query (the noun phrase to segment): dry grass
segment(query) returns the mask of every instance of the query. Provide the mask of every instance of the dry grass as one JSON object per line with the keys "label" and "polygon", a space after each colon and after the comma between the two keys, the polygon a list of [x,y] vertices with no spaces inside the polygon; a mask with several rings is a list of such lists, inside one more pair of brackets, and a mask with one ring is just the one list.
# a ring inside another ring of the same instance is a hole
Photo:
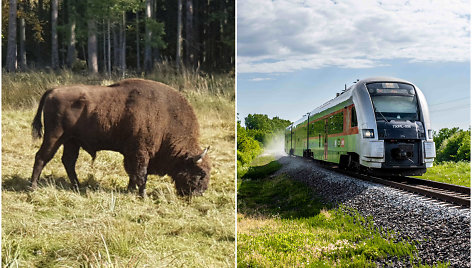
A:
{"label": "dry grass", "polygon": [[112,152],[99,152],[93,164],[89,155],[81,150],[76,169],[83,188],[80,193],[72,191],[60,159],[62,148],[42,172],[39,190],[32,192],[27,191],[34,161],[34,156],[41,142],[32,140],[30,126],[34,112],[33,107],[25,102],[17,108],[13,105],[5,105],[2,115],[2,267],[162,267],[167,266],[190,267],[225,267],[234,266],[235,223],[234,218],[235,199],[234,190],[234,102],[227,95],[193,90],[183,90],[195,108],[200,125],[202,146],[211,145],[210,155],[213,165],[209,188],[203,196],[191,199],[179,198],[175,193],[174,185],[169,177],[150,176],[148,182],[148,199],[142,200],[135,195],[124,192],[128,179],[122,164],[123,158],[120,154]]}

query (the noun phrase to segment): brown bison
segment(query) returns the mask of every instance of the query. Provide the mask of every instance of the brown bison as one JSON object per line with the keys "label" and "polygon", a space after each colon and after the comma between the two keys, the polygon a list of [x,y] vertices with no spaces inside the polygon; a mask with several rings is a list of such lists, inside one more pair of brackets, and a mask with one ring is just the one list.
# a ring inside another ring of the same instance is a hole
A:
{"label": "brown bison", "polygon": [[175,90],[170,87],[158,82],[139,79],[128,79],[106,87],[100,86],[78,85],[62,87],[46,91],[41,98],[37,112],[32,125],[34,137],[41,138],[41,113],[44,112],[44,139],[35,159],[31,181],[33,189],[37,187],[37,181],[43,168],[52,158],[60,146],[64,145],[62,160],[68,176],[73,186],[78,189],[79,183],[75,169],[76,161],[81,147],[95,159],[96,151],[107,150],[119,152],[124,155],[124,167],[129,176],[128,190],[133,191],[138,186],[140,196],[144,197],[148,173],[162,176],[167,174],[173,178],[178,194],[183,195],[201,194],[207,189],[211,167],[209,158],[206,154],[208,149],[202,150],[198,143],[199,127],[194,111],[185,98]]}

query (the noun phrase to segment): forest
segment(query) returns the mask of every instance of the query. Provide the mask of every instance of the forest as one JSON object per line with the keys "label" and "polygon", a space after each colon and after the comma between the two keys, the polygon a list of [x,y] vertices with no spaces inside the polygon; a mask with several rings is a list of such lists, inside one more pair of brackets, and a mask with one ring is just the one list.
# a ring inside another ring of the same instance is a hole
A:
{"label": "forest", "polygon": [[77,72],[92,74],[119,74],[123,76],[130,72],[140,73],[152,71],[156,63],[169,63],[178,69],[183,67],[208,73],[223,73],[234,72],[235,52],[235,29],[234,0],[88,0],[84,1],[74,0],[10,0],[2,2],[2,66],[6,72],[14,72],[41,69],[67,69]]}

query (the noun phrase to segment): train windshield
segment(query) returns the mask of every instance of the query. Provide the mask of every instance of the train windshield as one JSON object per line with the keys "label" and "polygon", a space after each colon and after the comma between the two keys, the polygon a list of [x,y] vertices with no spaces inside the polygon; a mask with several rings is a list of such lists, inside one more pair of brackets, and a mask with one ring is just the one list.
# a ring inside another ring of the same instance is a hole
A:
{"label": "train windshield", "polygon": [[402,83],[371,83],[366,85],[371,97],[377,121],[382,120],[386,121],[395,120],[403,120],[418,121],[419,119],[417,96],[413,86]]}

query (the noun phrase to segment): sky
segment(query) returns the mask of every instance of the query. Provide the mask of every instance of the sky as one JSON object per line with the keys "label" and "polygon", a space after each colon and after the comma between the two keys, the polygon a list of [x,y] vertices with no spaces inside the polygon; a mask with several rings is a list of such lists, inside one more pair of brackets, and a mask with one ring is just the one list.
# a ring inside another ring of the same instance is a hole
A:
{"label": "sky", "polygon": [[410,81],[420,88],[426,97],[430,110],[431,123],[434,130],[455,127],[466,129],[470,127],[470,5],[468,1],[440,1],[416,0],[412,1],[328,0],[305,1],[289,0],[242,0],[237,2],[237,106],[238,118],[244,123],[245,116],[256,113],[266,114],[271,118],[275,116],[294,122],[310,111],[332,98],[343,89],[345,84],[349,87],[355,80],[378,76],[396,77]]}

